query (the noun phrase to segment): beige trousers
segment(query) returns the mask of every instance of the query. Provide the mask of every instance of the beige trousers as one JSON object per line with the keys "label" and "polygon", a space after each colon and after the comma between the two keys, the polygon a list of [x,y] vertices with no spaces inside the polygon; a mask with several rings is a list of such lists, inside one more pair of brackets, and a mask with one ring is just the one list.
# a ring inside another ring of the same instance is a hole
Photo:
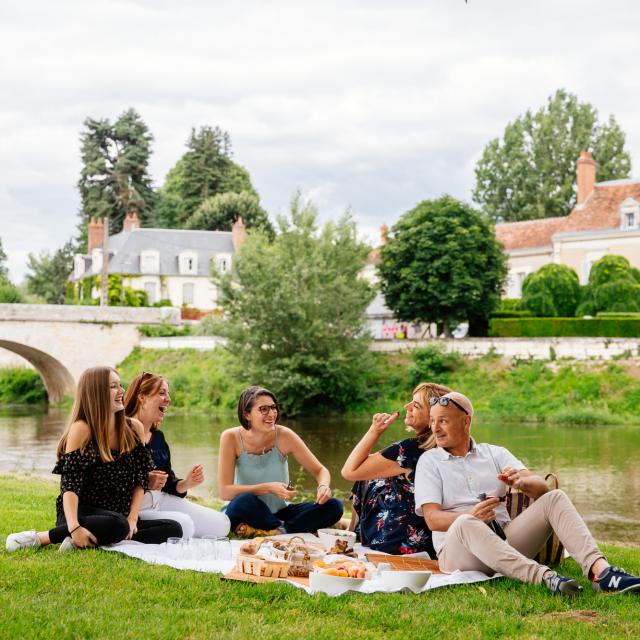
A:
{"label": "beige trousers", "polygon": [[543,495],[532,503],[526,510],[504,527],[507,541],[503,541],[483,521],[466,514],[457,518],[449,528],[438,557],[440,568],[447,573],[457,570],[477,570],[491,575],[496,572],[527,583],[541,583],[543,574],[549,569],[532,560],[554,530],[574,560],[581,566],[583,572],[586,577],[595,561],[604,557],[583,520],[565,493],[560,490],[553,490]]}

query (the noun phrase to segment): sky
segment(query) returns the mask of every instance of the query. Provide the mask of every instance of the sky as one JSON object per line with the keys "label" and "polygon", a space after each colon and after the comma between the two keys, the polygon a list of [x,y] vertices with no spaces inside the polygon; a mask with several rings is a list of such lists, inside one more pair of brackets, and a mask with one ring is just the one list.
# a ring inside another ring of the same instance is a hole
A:
{"label": "sky", "polygon": [[79,137],[86,117],[114,119],[129,107],[138,111],[154,136],[150,172],[157,187],[183,152],[191,127],[219,126],[231,134],[235,161],[246,167],[268,213],[284,213],[297,190],[316,204],[323,222],[351,209],[362,238],[376,244],[382,223],[391,224],[420,201],[447,193],[470,202],[476,164],[485,145],[527,109],[537,110],[560,87],[595,105],[602,120],[614,114],[626,135],[635,177],[640,155],[640,84],[636,80],[639,45],[640,2],[620,0],[467,0],[244,0],[91,0],[3,0],[0,4],[0,234],[12,280],[20,283],[27,272],[27,254],[55,250],[76,234],[80,201],[76,185],[80,172]]}

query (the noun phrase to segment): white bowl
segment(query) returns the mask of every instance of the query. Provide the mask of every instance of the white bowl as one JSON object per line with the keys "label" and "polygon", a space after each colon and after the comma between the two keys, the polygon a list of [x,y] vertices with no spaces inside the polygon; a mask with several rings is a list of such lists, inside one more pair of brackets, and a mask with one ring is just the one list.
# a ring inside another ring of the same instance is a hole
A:
{"label": "white bowl", "polygon": [[408,588],[415,593],[419,592],[427,583],[432,573],[431,571],[411,570],[384,570],[380,572],[380,577],[386,587],[387,586],[396,589]]}
{"label": "white bowl", "polygon": [[365,581],[365,578],[353,578],[337,576],[315,572],[311,572],[309,576],[309,584],[312,592],[323,592],[329,595],[340,595],[349,591],[358,591]]}
{"label": "white bowl", "polygon": [[348,548],[353,548],[357,538],[355,532],[337,529],[324,528],[326,529],[318,529],[318,534],[320,541],[324,547],[328,550],[335,546],[336,541],[341,540],[348,541]]}

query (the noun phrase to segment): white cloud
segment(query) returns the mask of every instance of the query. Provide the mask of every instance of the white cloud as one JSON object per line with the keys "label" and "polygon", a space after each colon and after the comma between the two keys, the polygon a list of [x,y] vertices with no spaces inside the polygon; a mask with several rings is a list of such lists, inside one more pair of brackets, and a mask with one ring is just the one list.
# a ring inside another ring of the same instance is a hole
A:
{"label": "white cloud", "polygon": [[326,220],[351,206],[364,234],[375,240],[381,222],[393,223],[401,213],[422,199],[446,193],[468,200],[473,184],[473,166],[486,142],[501,133],[506,123],[528,108],[536,109],[560,86],[597,106],[602,118],[613,112],[628,136],[628,146],[635,159],[640,156],[640,88],[634,83],[639,5],[630,1],[569,0],[517,3],[507,0],[434,0],[300,2],[291,0],[199,1],[63,1],[27,0],[0,6],[0,141],[0,233],[14,280],[24,277],[26,254],[59,246],[75,232],[79,199],[75,186],[79,169],[79,135],[86,116],[113,118],[130,106],[138,110],[155,136],[151,171],[158,184],[182,152],[191,126],[220,125],[231,133],[237,161],[248,168],[269,212],[285,210],[296,189],[313,196]]}

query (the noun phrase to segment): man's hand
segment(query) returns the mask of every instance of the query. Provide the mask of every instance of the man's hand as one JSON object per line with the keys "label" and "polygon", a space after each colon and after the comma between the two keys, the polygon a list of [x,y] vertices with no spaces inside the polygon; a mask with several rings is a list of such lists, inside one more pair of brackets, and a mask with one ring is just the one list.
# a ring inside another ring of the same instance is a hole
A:
{"label": "man's hand", "polygon": [[148,490],[162,490],[166,483],[168,475],[166,472],[159,470],[149,471],[148,478]]}
{"label": "man's hand", "polygon": [[495,508],[500,502],[499,498],[495,497],[490,497],[485,500],[480,502],[471,509],[467,513],[481,520],[486,523],[493,521],[496,517]]}
{"label": "man's hand", "polygon": [[520,489],[520,490],[524,488],[524,477],[520,475],[519,470],[509,466],[505,466],[501,473],[497,475],[498,480],[502,481],[509,486],[515,489]]}

